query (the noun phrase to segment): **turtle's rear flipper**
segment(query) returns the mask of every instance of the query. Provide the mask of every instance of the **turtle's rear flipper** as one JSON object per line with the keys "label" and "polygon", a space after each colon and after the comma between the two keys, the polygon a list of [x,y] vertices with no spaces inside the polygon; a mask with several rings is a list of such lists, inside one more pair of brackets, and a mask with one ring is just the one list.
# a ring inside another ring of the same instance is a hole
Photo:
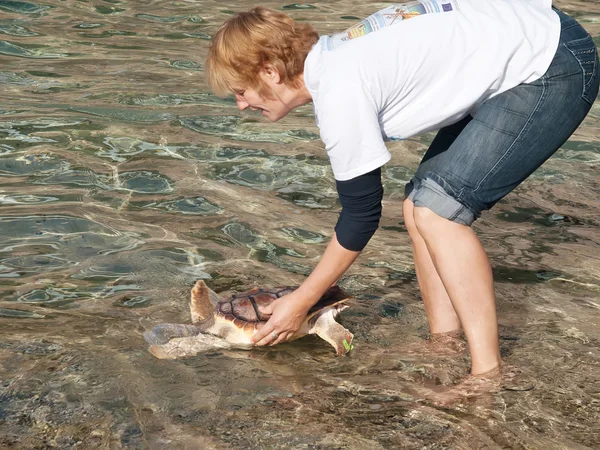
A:
{"label": "turtle's rear flipper", "polygon": [[195,355],[202,352],[220,349],[230,348],[231,346],[228,342],[215,336],[202,333],[192,337],[172,338],[168,343],[160,345],[151,345],[148,350],[156,357],[160,359],[174,359],[183,358]]}
{"label": "turtle's rear flipper", "polygon": [[351,351],[353,348],[352,342],[353,338],[353,334],[336,321],[334,317],[333,311],[329,310],[317,316],[314,324],[309,331],[310,334],[316,334],[334,347],[338,356],[342,356]]}
{"label": "turtle's rear flipper", "polygon": [[193,325],[164,323],[156,325],[152,330],[144,332],[144,338],[148,344],[157,345],[166,344],[170,339],[175,338],[194,336],[200,333],[200,329]]}

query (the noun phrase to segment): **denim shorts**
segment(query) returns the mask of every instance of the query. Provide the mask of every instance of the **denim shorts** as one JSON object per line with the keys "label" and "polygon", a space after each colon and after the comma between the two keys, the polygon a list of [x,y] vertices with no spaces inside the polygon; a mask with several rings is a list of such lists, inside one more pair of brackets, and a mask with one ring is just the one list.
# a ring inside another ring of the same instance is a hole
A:
{"label": "denim shorts", "polygon": [[600,71],[596,47],[590,35],[573,18],[555,9],[561,20],[561,34],[557,51],[546,73],[537,81],[519,85],[486,101],[471,115],[439,131],[422,160],[413,178],[406,186],[405,195],[418,207],[426,207],[438,215],[458,223],[469,225],[485,210],[489,209],[522,182],[556,152],[577,128],[586,116],[598,94]]}

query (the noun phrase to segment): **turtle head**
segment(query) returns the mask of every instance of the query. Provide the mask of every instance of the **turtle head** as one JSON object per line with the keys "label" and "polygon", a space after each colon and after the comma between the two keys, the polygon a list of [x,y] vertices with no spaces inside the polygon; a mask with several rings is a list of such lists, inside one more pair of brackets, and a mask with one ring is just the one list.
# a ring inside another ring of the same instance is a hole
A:
{"label": "turtle head", "polygon": [[190,310],[192,322],[194,323],[207,320],[209,318],[213,317],[215,307],[219,300],[218,295],[207,286],[203,280],[198,280],[192,290],[191,295]]}

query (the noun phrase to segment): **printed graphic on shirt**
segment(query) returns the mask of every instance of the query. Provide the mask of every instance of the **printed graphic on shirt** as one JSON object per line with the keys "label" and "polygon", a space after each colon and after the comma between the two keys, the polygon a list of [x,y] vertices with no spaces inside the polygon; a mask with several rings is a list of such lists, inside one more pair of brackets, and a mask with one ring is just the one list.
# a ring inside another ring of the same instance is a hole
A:
{"label": "printed graphic on shirt", "polygon": [[342,33],[331,36],[327,43],[327,50],[331,50],[348,41],[365,35],[383,28],[417,16],[433,13],[449,12],[458,10],[457,0],[421,0],[398,4],[394,4],[387,7],[370,16]]}

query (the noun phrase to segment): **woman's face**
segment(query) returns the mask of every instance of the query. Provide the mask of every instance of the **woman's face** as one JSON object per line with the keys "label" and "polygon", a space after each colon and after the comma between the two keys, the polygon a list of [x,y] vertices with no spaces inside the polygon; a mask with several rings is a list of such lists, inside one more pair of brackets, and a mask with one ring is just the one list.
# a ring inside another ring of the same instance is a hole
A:
{"label": "woman's face", "polygon": [[244,89],[236,88],[234,91],[237,105],[239,110],[242,111],[248,108],[255,111],[260,110],[263,116],[267,117],[271,121],[279,120],[284,114],[280,114],[281,105],[274,99],[267,99],[261,96],[256,90],[249,88]]}
{"label": "woman's face", "polygon": [[255,89],[232,86],[232,88],[235,94],[236,102],[239,110],[244,110],[248,108],[255,110],[260,110],[263,116],[273,122],[277,121],[289,113],[292,108],[285,100],[293,93],[287,86],[279,82],[279,77],[278,73],[269,70],[261,71],[260,75],[264,82],[271,88],[272,96],[268,98],[261,96]]}

